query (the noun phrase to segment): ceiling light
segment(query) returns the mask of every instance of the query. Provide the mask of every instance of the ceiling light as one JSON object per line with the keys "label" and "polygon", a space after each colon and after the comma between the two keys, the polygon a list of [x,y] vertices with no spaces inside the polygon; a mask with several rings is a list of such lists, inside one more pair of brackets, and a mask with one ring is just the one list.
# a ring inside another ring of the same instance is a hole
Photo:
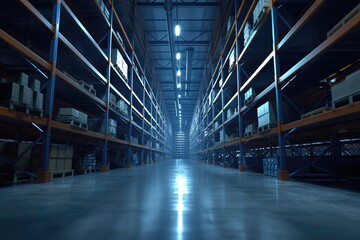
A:
{"label": "ceiling light", "polygon": [[178,83],[177,86],[178,89],[182,88],[181,87],[181,83]]}
{"label": "ceiling light", "polygon": [[177,24],[175,27],[175,35],[178,36],[180,35],[181,29],[179,25]]}
{"label": "ceiling light", "polygon": [[181,94],[178,94],[178,98],[181,98]]}
{"label": "ceiling light", "polygon": [[180,52],[177,52],[176,57],[177,60],[180,60],[181,56]]}
{"label": "ceiling light", "polygon": [[181,71],[179,69],[177,72],[177,76],[180,77],[181,75]]}

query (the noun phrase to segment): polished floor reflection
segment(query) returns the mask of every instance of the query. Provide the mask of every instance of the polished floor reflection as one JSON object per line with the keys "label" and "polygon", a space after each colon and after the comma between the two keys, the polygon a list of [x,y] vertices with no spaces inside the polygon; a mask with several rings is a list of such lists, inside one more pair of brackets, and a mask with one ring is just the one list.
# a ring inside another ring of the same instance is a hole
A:
{"label": "polished floor reflection", "polygon": [[144,167],[114,170],[108,173],[100,173],[57,179],[47,184],[30,184],[0,189],[0,239],[117,239],[168,239],[172,240],[227,239],[360,239],[360,193],[353,192],[290,181],[286,182],[254,173],[240,173],[235,169],[227,169],[186,160],[171,160]]}

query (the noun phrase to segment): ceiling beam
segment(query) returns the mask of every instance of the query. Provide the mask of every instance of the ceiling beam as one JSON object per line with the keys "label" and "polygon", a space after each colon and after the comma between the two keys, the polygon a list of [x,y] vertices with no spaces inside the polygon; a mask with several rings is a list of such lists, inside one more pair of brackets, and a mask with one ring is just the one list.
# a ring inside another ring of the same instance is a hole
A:
{"label": "ceiling beam", "polygon": [[[180,2],[174,3],[174,7],[219,7],[219,2],[217,1],[215,2]],[[165,3],[161,2],[137,2],[137,6],[140,7],[163,7]]]}
{"label": "ceiling beam", "polygon": [[[156,69],[156,70],[163,71],[169,71],[173,69],[170,67],[159,67],[157,68]],[[202,71],[205,69],[202,67],[197,67],[199,68],[193,67],[192,66],[192,71]],[[183,68],[180,69],[182,70],[186,71],[185,70],[184,66]]]}
{"label": "ceiling beam", "polygon": [[[182,46],[187,45],[185,46],[202,45],[209,45],[210,43],[210,41],[175,41],[175,45]],[[169,45],[169,42],[167,41],[148,41],[148,44],[151,45]]]}

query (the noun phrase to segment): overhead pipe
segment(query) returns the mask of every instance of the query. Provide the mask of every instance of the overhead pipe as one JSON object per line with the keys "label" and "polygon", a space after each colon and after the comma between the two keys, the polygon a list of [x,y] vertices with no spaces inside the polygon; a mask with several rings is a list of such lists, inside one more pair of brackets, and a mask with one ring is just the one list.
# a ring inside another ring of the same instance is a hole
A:
{"label": "overhead pipe", "polygon": [[[175,53],[174,48],[175,50],[173,25],[172,17],[172,13],[173,7],[172,0],[165,0],[164,3],[164,8],[166,12],[166,18],[168,35],[169,41],[170,55],[172,64],[173,72],[174,85],[175,93],[175,101],[177,106],[179,106],[179,101],[177,87],[177,79],[176,70],[177,72],[176,66]],[[178,111],[176,108],[176,115],[178,115],[177,112]]]}
{"label": "overhead pipe", "polygon": [[188,85],[187,83],[191,81],[191,77],[192,67],[193,56],[194,48],[190,48],[192,47],[185,49],[187,50],[186,67],[186,77],[185,82],[186,80],[185,91],[185,95],[186,97],[188,88],[187,90]]}

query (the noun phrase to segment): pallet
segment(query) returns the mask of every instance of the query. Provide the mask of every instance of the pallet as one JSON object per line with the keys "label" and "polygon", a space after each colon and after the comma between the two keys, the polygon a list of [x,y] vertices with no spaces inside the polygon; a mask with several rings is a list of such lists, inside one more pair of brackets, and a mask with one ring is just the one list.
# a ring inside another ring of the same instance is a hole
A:
{"label": "pallet", "polygon": [[43,118],[43,110],[34,109],[30,109],[30,114],[35,116],[39,116],[39,117]]}
{"label": "pallet", "polygon": [[93,86],[94,85],[90,85],[83,81],[78,81],[78,84],[89,92],[93,95],[96,96],[96,91]]}
{"label": "pallet", "polygon": [[252,96],[244,100],[244,105],[248,105],[249,103],[253,101],[254,97],[255,96]]}
{"label": "pallet", "polygon": [[109,102],[109,107],[110,107],[118,111],[120,111],[120,109],[116,103]]}
{"label": "pallet", "polygon": [[56,121],[66,124],[68,124],[72,126],[87,130],[88,130],[88,125],[80,122],[81,121],[78,121],[74,119],[56,119]]}
{"label": "pallet", "polygon": [[246,132],[245,134],[244,132],[244,137],[249,137],[256,133],[257,132]]}
{"label": "pallet", "polygon": [[96,171],[96,169],[90,169],[92,170],[88,169],[76,169],[75,172],[77,173],[84,174],[95,173]]}
{"label": "pallet", "polygon": [[4,101],[3,103],[2,101],[0,105],[7,107],[11,110],[23,112],[26,114],[27,114],[40,117],[42,118],[43,116],[43,110],[33,109],[27,106],[23,106],[18,104],[11,101]]}
{"label": "pallet", "polygon": [[55,171],[52,171],[51,174],[51,179],[58,177],[60,177],[64,178],[66,176],[74,176],[74,170],[70,169],[72,170]]}
{"label": "pallet", "polygon": [[259,127],[258,128],[258,132],[261,133],[259,132],[269,131],[271,128],[276,127],[276,124],[269,124]]}
{"label": "pallet", "polygon": [[332,109],[335,109],[342,106],[349,105],[353,104],[355,102],[360,101],[360,92],[359,92],[355,94],[354,94],[342,99],[338,100],[332,102]]}
{"label": "pallet", "polygon": [[27,182],[35,180],[36,179],[32,176],[30,176],[20,172],[15,172],[17,173],[14,173],[13,179],[13,183],[16,183]]}
{"label": "pallet", "polygon": [[108,131],[107,136],[110,137],[117,138],[117,134],[109,132]]}
{"label": "pallet", "polygon": [[301,114],[301,119],[302,119],[315,116],[316,115],[326,112],[330,110],[330,108],[326,107],[321,107],[323,108],[316,109],[307,113],[303,114],[302,116]]}

